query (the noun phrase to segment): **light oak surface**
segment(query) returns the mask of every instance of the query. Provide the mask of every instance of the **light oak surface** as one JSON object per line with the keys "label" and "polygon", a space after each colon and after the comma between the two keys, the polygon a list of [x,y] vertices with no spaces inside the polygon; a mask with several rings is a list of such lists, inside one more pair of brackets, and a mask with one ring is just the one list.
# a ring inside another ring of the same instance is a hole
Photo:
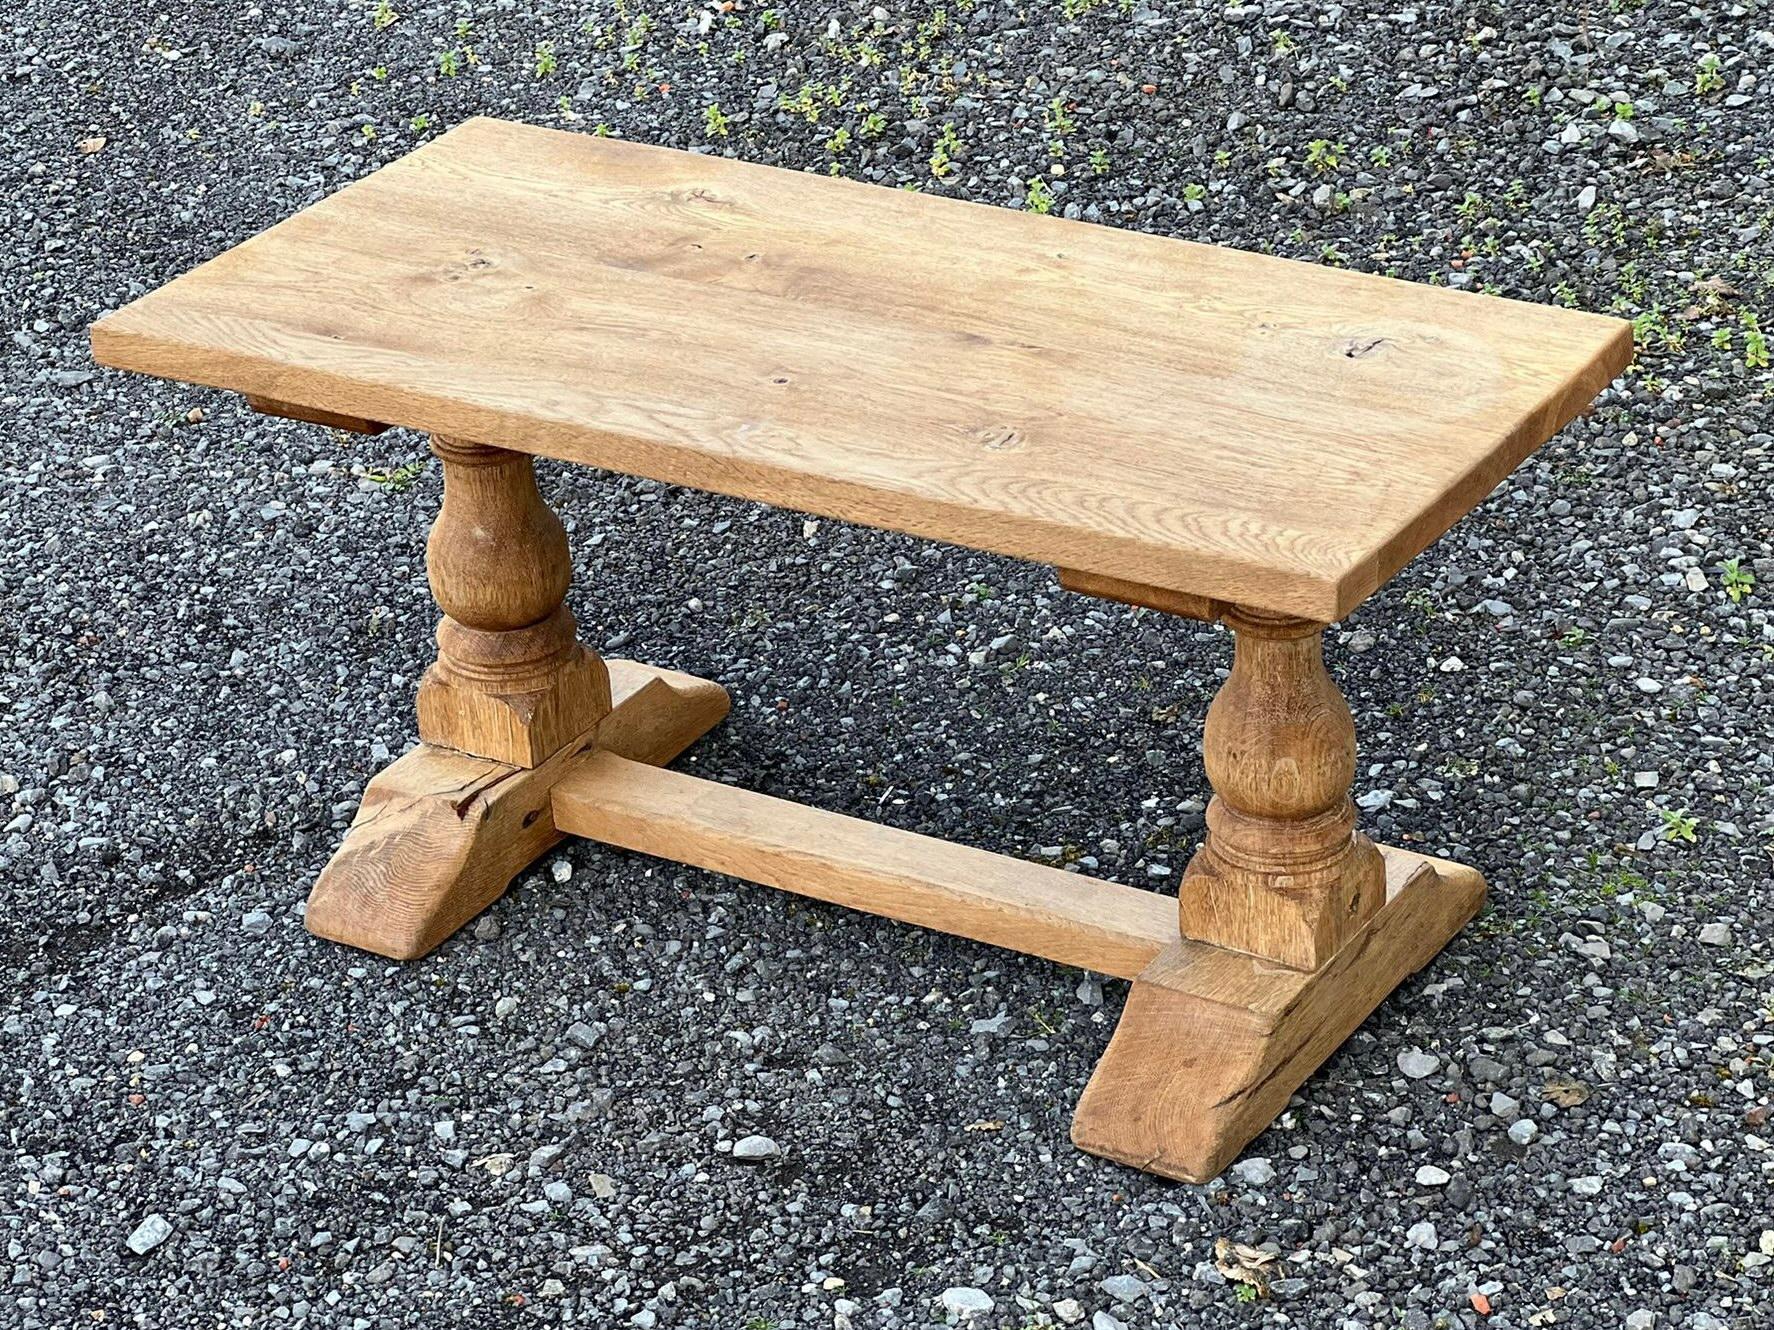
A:
{"label": "light oak surface", "polygon": [[1291,1096],[1402,980],[1424,966],[1481,907],[1486,892],[1483,877],[1468,867],[1384,846],[1387,899],[1319,970],[1304,973],[1228,949],[1184,940],[1167,949],[1135,980],[1116,1030],[1076,1108],[1071,1137],[1080,1148],[1164,1176],[1201,1183],[1215,1176],[1284,1108]]}
{"label": "light oak surface", "polygon": [[1081,1148],[1172,1177],[1205,1182],[1266,1126],[1294,1092],[1401,980],[1425,964],[1482,905],[1486,884],[1471,868],[1390,847],[1371,847],[1377,886],[1374,908],[1352,921],[1336,950],[1308,970],[1178,934],[1171,898],[819,810],[599,751],[580,755],[552,787],[552,825],[565,832],[929,928],[1134,980],[1127,1007],[1078,1107],[1072,1137]]}
{"label": "light oak surface", "polygon": [[568,833],[1116,976],[1132,979],[1177,938],[1176,906],[1172,898],[821,810],[600,752],[579,761],[553,788],[553,824]]}
{"label": "light oak surface", "polygon": [[565,132],[476,119],[101,321],[91,335],[101,363],[258,395],[286,405],[554,456],[969,545],[1170,592],[1322,620],[1340,618],[1479,500],[1627,364],[1632,339],[1624,322],[1023,213]]}
{"label": "light oak surface", "polygon": [[1359,831],[1350,791],[1357,764],[1354,718],[1322,661],[1322,626],[1313,622],[1232,608],[1223,613],[1237,640],[1232,670],[1208,710],[1203,737],[1204,768],[1215,793],[1206,810],[1207,835],[1187,866],[1178,897],[1182,935],[1273,959],[1302,970],[1316,970],[1348,941],[1385,900],[1385,880],[1381,857],[1372,842]]}
{"label": "light oak surface", "polygon": [[610,686],[604,662],[577,640],[575,622],[564,601],[573,568],[563,523],[540,498],[529,454],[436,437],[431,442],[443,469],[443,503],[427,544],[427,576],[443,618],[437,633],[439,654],[422,679],[417,700],[419,732],[424,741],[525,768],[536,767],[611,710]]}
{"label": "light oak surface", "polygon": [[421,742],[371,779],[349,832],[315,884],[306,904],[305,926],[319,936],[400,960],[423,956],[498,898],[516,875],[565,835],[551,817],[551,789],[595,748],[638,764],[668,762],[725,717],[729,699],[717,683],[620,659],[606,663],[615,707],[596,725],[531,770]]}

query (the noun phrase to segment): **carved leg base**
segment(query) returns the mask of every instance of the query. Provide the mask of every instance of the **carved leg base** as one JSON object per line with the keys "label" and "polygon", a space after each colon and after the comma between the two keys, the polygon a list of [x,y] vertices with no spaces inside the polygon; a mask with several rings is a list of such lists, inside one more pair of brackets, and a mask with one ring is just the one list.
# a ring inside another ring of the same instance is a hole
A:
{"label": "carved leg base", "polygon": [[492,693],[456,681],[442,663],[434,663],[422,678],[417,697],[418,726],[422,739],[432,746],[451,748],[513,766],[535,768],[596,724],[611,709],[610,685],[605,662],[590,651],[575,645],[544,687],[520,692]]}
{"label": "carved leg base", "polygon": [[601,749],[656,766],[668,762],[725,717],[729,701],[720,684],[619,659],[606,664],[615,707],[599,722],[535,767],[509,765],[422,743],[371,780],[352,828],[309,894],[306,916],[307,929],[320,936],[402,961],[424,955],[499,897],[517,874],[562,838],[551,812],[551,788],[590,753]]}
{"label": "carved leg base", "polygon": [[[1380,852],[1367,836],[1341,828],[1344,849],[1320,863],[1304,865],[1285,873],[1274,872],[1275,846],[1287,844],[1282,833],[1296,830],[1283,824],[1268,833],[1261,819],[1242,818],[1217,799],[1207,813],[1211,835],[1188,863],[1179,892],[1179,915],[1184,936],[1272,958],[1306,972],[1317,969],[1358,933],[1386,899],[1386,872]],[[1236,822],[1255,829],[1255,840],[1269,852],[1263,868],[1253,869],[1234,861],[1225,851],[1237,841],[1226,829]]]}
{"label": "carved leg base", "polygon": [[1264,958],[1187,939],[1170,946],[1135,980],[1121,1020],[1077,1107],[1071,1137],[1079,1149],[1182,1181],[1205,1182],[1216,1175],[1281,1112],[1292,1094],[1402,980],[1426,964],[1478,910],[1485,896],[1485,881],[1475,869],[1384,846],[1387,899],[1317,971],[1303,972]]}

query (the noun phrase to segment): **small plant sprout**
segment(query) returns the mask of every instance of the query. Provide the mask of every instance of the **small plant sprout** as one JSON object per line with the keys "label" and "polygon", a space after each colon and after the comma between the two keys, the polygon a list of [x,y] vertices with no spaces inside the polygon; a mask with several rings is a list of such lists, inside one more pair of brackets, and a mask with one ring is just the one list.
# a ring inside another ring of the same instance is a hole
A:
{"label": "small plant sprout", "polygon": [[1336,143],[1326,139],[1317,139],[1307,143],[1306,166],[1320,174],[1326,173],[1339,167],[1347,150],[1347,144]]}
{"label": "small plant sprout", "polygon": [[1744,332],[1744,364],[1747,369],[1767,369],[1770,364],[1769,346],[1766,335],[1760,327],[1758,318],[1754,311],[1745,309],[1740,316],[1740,322]]}
{"label": "small plant sprout", "polygon": [[1088,159],[1089,166],[1093,174],[1100,175],[1107,174],[1111,168],[1111,164],[1108,152],[1104,148],[1099,147],[1091,150]]}
{"label": "small plant sprout", "polygon": [[884,133],[887,126],[887,117],[879,111],[871,111],[863,116],[859,131],[865,139],[877,139]]}
{"label": "small plant sprout", "polygon": [[441,77],[450,78],[456,77],[460,71],[460,55],[459,50],[453,48],[442,51],[439,56],[439,73]]}
{"label": "small plant sprout", "polygon": [[1066,109],[1064,98],[1055,96],[1049,106],[1042,114],[1049,132],[1058,140],[1075,131],[1075,121]]}
{"label": "small plant sprout", "polygon": [[1756,582],[1753,571],[1742,567],[1740,558],[1732,558],[1721,563],[1722,589],[1733,604],[1739,604],[1753,592]]}
{"label": "small plant sprout", "polygon": [[423,472],[426,464],[422,461],[415,460],[394,468],[371,470],[364,473],[365,479],[392,492],[399,493],[408,489]]}
{"label": "small plant sprout", "polygon": [[1714,53],[1708,53],[1700,57],[1697,63],[1694,83],[1695,95],[1705,96],[1722,92],[1725,85],[1719,56]]}
{"label": "small plant sprout", "polygon": [[1660,835],[1665,842],[1693,844],[1697,842],[1699,824],[1698,819],[1691,817],[1686,809],[1676,810],[1664,809],[1658,811],[1663,824]]}
{"label": "small plant sprout", "polygon": [[705,109],[705,129],[708,136],[726,138],[730,132],[730,120],[717,103],[711,103]]}
{"label": "small plant sprout", "polygon": [[1054,201],[1054,194],[1043,178],[1038,176],[1028,178],[1025,205],[1029,211],[1041,214],[1050,214]]}
{"label": "small plant sprout", "polygon": [[534,51],[534,71],[537,78],[547,77],[555,73],[558,66],[554,43],[548,39],[538,43]]}
{"label": "small plant sprout", "polygon": [[1192,203],[1203,203],[1208,195],[1206,186],[1198,182],[1190,182],[1183,187],[1182,196],[1185,202]]}
{"label": "small plant sprout", "polygon": [[932,175],[939,179],[946,179],[953,169],[954,158],[962,146],[951,123],[945,123],[930,156],[929,165]]}
{"label": "small plant sprout", "polygon": [[382,31],[390,27],[398,20],[399,16],[392,6],[390,0],[378,0],[372,12],[372,23],[375,31]]}

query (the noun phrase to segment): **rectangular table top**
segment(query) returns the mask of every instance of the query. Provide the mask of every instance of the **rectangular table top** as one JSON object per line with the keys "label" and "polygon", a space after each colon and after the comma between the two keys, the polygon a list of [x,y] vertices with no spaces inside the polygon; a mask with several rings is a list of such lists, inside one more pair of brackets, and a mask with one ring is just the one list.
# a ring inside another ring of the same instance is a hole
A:
{"label": "rectangular table top", "polygon": [[1523,458],[1583,408],[1631,358],[1630,326],[1621,321],[1020,212],[562,131],[477,118],[109,316],[91,330],[100,363],[707,489],[1270,611],[1328,620],[1343,616],[1481,499]]}

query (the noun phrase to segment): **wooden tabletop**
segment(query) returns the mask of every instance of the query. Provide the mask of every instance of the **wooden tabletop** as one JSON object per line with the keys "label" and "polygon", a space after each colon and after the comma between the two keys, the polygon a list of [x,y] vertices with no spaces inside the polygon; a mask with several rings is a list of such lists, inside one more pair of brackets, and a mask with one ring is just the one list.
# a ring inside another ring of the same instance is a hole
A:
{"label": "wooden tabletop", "polygon": [[1177,591],[1325,620],[1342,617],[1466,512],[1627,365],[1630,326],[1615,319],[1440,289],[1098,226],[561,131],[477,118],[97,323],[91,341],[101,363],[684,484]]}

